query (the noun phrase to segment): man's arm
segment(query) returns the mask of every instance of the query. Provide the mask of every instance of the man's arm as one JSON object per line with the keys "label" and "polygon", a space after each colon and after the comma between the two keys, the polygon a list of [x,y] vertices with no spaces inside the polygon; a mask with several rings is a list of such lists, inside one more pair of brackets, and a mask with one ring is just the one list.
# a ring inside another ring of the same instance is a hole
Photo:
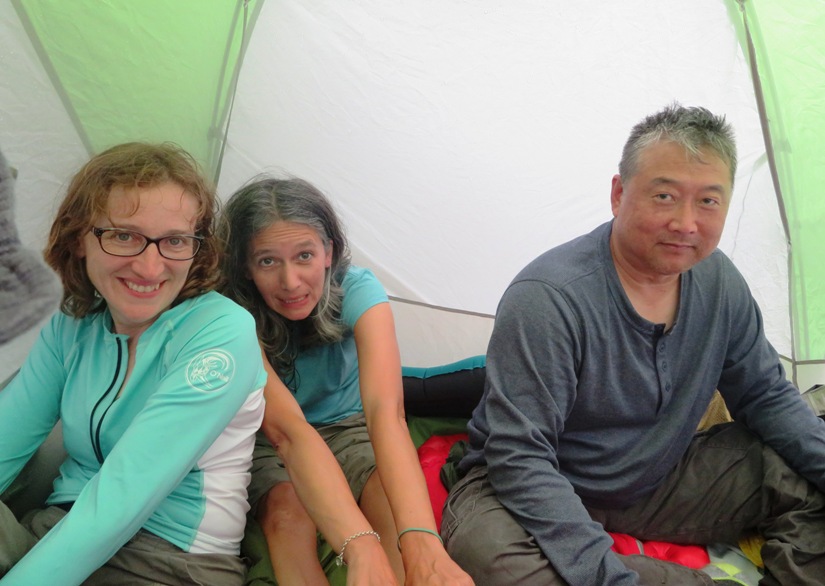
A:
{"label": "man's arm", "polygon": [[580,585],[615,585],[636,584],[639,576],[626,568],[610,549],[612,541],[601,525],[592,520],[567,479],[559,472],[558,441],[577,396],[577,365],[581,359],[580,348],[581,326],[560,294],[547,285],[535,282],[520,282],[511,286],[505,294],[499,307],[487,357],[488,386],[485,407],[489,435],[484,446],[490,480],[503,505],[536,541],[559,575],[568,583]]}
{"label": "man's arm", "polygon": [[761,313],[741,275],[734,268],[729,276],[729,302],[732,308],[732,330],[719,388],[734,419],[745,424],[778,453],[798,472],[825,492],[825,422],[818,418],[802,399],[797,389],[787,379],[777,353],[766,338]]}

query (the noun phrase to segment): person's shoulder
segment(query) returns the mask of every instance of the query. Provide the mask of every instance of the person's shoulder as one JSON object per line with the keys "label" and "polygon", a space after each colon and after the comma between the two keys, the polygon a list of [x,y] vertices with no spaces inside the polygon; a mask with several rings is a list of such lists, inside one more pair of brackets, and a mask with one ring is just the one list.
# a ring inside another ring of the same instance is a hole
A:
{"label": "person's shoulder", "polygon": [[56,311],[46,324],[45,329],[49,329],[58,336],[64,339],[82,337],[100,329],[107,329],[107,324],[110,319],[107,311],[100,311],[88,314],[83,317],[75,317],[60,311]]}
{"label": "person's shoulder", "polygon": [[168,311],[168,319],[179,322],[192,320],[197,321],[211,321],[224,317],[231,320],[237,320],[242,323],[246,321],[255,321],[246,309],[227,297],[215,291],[211,291],[183,301]]}
{"label": "person's shoulder", "polygon": [[[81,318],[76,318],[58,310],[53,313],[45,322],[41,328],[38,336],[41,341],[50,344],[66,345],[71,343],[86,330],[88,330],[91,317]],[[39,346],[35,344],[35,349]]]}
{"label": "person's shoulder", "polygon": [[342,283],[344,288],[357,283],[371,282],[380,283],[380,282],[374,273],[368,268],[351,265],[347,270]]}
{"label": "person's shoulder", "polygon": [[185,310],[190,311],[195,309],[199,311],[210,309],[211,310],[229,312],[243,312],[247,311],[234,301],[222,294],[216,291],[210,291],[185,300],[178,305]]}
{"label": "person's shoulder", "polygon": [[341,286],[345,294],[345,300],[348,293],[357,291],[361,294],[366,294],[379,297],[386,296],[384,287],[374,273],[368,268],[354,266],[350,266],[348,269]]}
{"label": "person's shoulder", "polygon": [[715,249],[708,257],[690,269],[690,273],[695,277],[700,284],[707,284],[711,281],[718,283],[721,286],[742,286],[747,287],[745,279],[733,262],[724,252],[719,249]]}
{"label": "person's shoulder", "polygon": [[362,314],[371,307],[389,300],[384,288],[372,271],[366,268],[350,266],[342,284],[343,298],[341,312],[341,319],[348,327],[353,327]]}
{"label": "person's shoulder", "polygon": [[254,318],[248,311],[218,292],[208,292],[201,295],[185,300],[162,314],[154,324],[142,335],[148,348],[164,349],[164,355],[171,360],[177,360],[181,357],[192,357],[194,354],[208,356],[214,351],[228,355],[234,355],[236,359],[258,356],[259,344]]}
{"label": "person's shoulder", "polygon": [[572,282],[592,274],[603,270],[605,259],[605,251],[609,250],[610,222],[599,226],[591,232],[577,237],[548,250],[537,257],[520,271],[513,282],[526,281],[539,281],[555,287],[563,287]]}
{"label": "person's shoulder", "polygon": [[718,304],[729,311],[741,315],[749,315],[756,302],[746,280],[729,257],[717,248],[712,254],[686,272],[689,276],[688,284],[691,297]]}
{"label": "person's shoulder", "polygon": [[108,339],[114,339],[114,335],[111,331],[111,316],[108,311],[97,311],[82,317],[76,317],[58,310],[49,318],[39,332],[38,341],[32,348],[32,352],[48,348],[50,352],[61,354],[65,360],[81,349],[92,347]]}

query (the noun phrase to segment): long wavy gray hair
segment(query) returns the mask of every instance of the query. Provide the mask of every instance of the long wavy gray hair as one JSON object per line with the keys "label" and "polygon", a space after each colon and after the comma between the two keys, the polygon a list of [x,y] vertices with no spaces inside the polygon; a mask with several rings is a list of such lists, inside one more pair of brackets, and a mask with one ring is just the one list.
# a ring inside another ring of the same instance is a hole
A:
{"label": "long wavy gray hair", "polygon": [[[300,349],[332,343],[341,339],[346,331],[340,319],[343,294],[341,284],[350,265],[350,252],[343,228],[331,203],[319,190],[307,181],[296,178],[281,179],[262,177],[254,180],[234,193],[225,206],[219,223],[218,232],[225,245],[222,292],[248,310],[255,318],[258,335],[268,359],[278,374],[289,384],[294,375],[294,363]],[[307,319],[297,323],[283,317],[268,306],[252,280],[247,277],[251,241],[257,234],[278,221],[302,224],[314,228],[326,246],[332,245],[332,265],[326,270],[322,295],[317,305]]]}

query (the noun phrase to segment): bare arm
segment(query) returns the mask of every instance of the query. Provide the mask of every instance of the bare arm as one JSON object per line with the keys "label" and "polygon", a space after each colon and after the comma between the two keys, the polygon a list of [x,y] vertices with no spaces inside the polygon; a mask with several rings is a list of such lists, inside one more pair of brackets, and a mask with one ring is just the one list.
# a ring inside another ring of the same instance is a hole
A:
{"label": "bare arm", "polygon": [[[338,552],[348,536],[372,529],[354,499],[339,464],[319,434],[306,420],[298,404],[264,357],[268,378],[265,390],[266,408],[262,429],[283,460],[298,496],[308,513],[333,549]],[[346,547],[345,560],[349,567],[347,584],[384,585],[397,583],[385,554],[378,541],[372,535],[351,540]]]}
{"label": "bare arm", "polygon": [[[400,359],[391,309],[388,303],[381,303],[368,309],[356,322],[354,332],[358,356],[361,393],[368,429],[375,453],[379,476],[390,505],[398,531],[410,528],[422,528],[437,531],[423,473],[405,421]],[[400,542],[407,584],[472,584],[472,580],[449,557],[439,540],[427,532],[411,531],[404,534]]]}

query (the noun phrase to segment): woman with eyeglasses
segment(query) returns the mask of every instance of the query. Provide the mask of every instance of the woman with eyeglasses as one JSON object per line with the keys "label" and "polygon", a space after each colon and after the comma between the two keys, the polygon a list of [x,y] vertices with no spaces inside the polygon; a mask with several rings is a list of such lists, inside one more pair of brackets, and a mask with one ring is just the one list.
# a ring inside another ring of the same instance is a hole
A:
{"label": "woman with eyeglasses", "polygon": [[[255,434],[263,419],[265,375],[252,316],[248,312],[215,291],[221,247],[212,230],[218,201],[191,156],[175,146],[131,143],[114,147],[91,159],[73,178],[52,226],[45,256],[65,286],[61,308],[48,323],[19,373],[0,394],[0,493],[10,484],[59,419],[68,453],[44,509],[30,513],[19,524],[5,505],[0,504],[0,582],[2,586],[44,584],[179,584],[240,585],[247,569],[238,555],[248,507],[246,499]],[[341,514],[348,524],[337,533],[370,529],[354,503]],[[392,575],[388,563],[378,549],[376,576]]]}

